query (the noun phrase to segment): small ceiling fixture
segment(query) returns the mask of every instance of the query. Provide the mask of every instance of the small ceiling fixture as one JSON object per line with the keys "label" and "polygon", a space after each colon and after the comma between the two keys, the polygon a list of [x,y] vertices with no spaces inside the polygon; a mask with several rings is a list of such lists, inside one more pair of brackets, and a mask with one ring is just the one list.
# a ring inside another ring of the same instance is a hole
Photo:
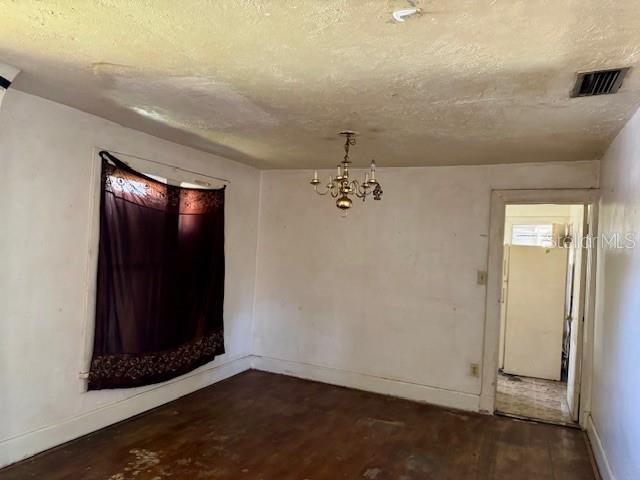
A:
{"label": "small ceiling fixture", "polygon": [[337,167],[337,177],[330,176],[328,182],[324,188],[324,191],[320,191],[318,187],[320,183],[317,169],[314,173],[314,177],[310,182],[317,194],[322,195],[330,194],[332,198],[337,198],[336,205],[340,210],[346,213],[351,207],[353,202],[349,197],[354,196],[362,199],[363,203],[369,195],[373,196],[374,200],[381,200],[383,192],[381,187],[376,178],[375,161],[371,161],[370,171],[365,173],[364,181],[361,183],[356,180],[350,180],[349,173],[351,162],[349,158],[349,150],[356,142],[356,132],[350,131],[343,131],[339,133],[347,138],[344,145],[345,154],[343,159]]}
{"label": "small ceiling fixture", "polygon": [[404,23],[405,22],[404,17],[406,17],[421,13],[421,9],[416,7],[412,8],[411,8],[394,11],[392,15],[393,17],[396,22]]}

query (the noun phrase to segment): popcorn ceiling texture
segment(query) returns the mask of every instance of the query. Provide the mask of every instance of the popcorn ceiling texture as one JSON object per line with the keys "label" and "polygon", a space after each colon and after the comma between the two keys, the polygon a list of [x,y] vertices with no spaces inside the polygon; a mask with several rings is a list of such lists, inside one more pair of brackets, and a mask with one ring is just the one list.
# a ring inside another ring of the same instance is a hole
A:
{"label": "popcorn ceiling texture", "polygon": [[640,102],[640,81],[633,68],[618,95],[569,99],[576,71],[637,65],[640,60],[640,3],[635,0],[523,0],[519,1],[439,0],[414,2],[423,12],[401,24],[392,21],[392,11],[410,6],[406,0],[279,0],[157,1],[107,0],[99,2],[0,0],[1,60],[23,70],[13,87],[79,108],[136,129],[264,168],[295,168],[332,167],[339,159],[342,147],[335,132],[348,128],[363,134],[352,159],[362,166],[374,156],[384,166],[474,164],[597,159]]}

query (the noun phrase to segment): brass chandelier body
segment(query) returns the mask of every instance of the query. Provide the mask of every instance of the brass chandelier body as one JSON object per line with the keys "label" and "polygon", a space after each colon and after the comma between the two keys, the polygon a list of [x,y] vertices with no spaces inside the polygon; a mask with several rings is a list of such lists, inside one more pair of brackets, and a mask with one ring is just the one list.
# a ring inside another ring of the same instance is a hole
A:
{"label": "brass chandelier body", "polygon": [[351,180],[349,171],[351,163],[349,156],[349,150],[351,146],[355,145],[356,141],[355,137],[356,133],[351,131],[344,131],[339,133],[347,138],[344,145],[345,154],[343,159],[337,167],[337,173],[336,177],[330,176],[328,181],[323,190],[318,189],[321,182],[319,181],[317,169],[314,173],[314,177],[310,182],[317,194],[322,195],[330,194],[331,198],[336,198],[336,206],[342,211],[346,213],[351,207],[353,203],[351,197],[355,196],[364,202],[368,196],[372,196],[374,200],[381,200],[383,192],[380,184],[376,178],[376,170],[375,161],[371,161],[370,171],[365,173],[365,177],[361,184],[358,180]]}

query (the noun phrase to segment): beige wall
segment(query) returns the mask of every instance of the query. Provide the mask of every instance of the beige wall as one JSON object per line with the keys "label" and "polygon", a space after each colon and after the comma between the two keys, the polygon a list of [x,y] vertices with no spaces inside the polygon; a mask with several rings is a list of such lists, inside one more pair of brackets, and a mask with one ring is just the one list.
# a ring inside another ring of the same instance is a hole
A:
{"label": "beige wall", "polygon": [[[640,113],[636,113],[608,149],[602,161],[602,195],[600,207],[598,266],[596,320],[594,336],[593,379],[591,406],[592,413],[591,438],[605,479],[630,480],[640,478],[640,385],[638,370],[640,363],[640,245],[639,241],[640,225]],[[601,238],[616,234],[632,234],[636,243],[635,248],[615,248],[603,242]]]}
{"label": "beige wall", "polygon": [[382,202],[355,203],[348,218],[341,218],[331,199],[316,196],[308,183],[311,171],[265,171],[262,175],[261,206],[253,349],[258,367],[472,410],[477,409],[481,380],[470,373],[470,364],[482,362],[485,300],[485,287],[477,284],[477,270],[487,270],[490,189],[596,187],[598,162],[513,165],[379,169],[385,193]]}
{"label": "beige wall", "polygon": [[[10,89],[5,97],[0,114],[0,295],[0,466],[166,402],[248,367],[249,360],[254,288],[259,180],[259,172],[253,168],[155,138],[65,106]],[[174,381],[148,387],[83,393],[78,373],[82,366],[87,293],[94,283],[95,244],[90,245],[90,225],[95,204],[91,192],[92,184],[100,180],[91,172],[95,164],[94,149],[97,145],[232,180],[227,190],[226,227],[225,340],[227,353],[209,364]]]}

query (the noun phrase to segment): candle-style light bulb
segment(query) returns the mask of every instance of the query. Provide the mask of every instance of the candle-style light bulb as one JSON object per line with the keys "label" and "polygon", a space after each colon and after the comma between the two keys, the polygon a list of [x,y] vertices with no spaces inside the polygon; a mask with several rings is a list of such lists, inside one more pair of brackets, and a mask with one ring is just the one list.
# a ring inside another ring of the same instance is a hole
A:
{"label": "candle-style light bulb", "polygon": [[320,184],[320,180],[318,178],[318,173],[316,169],[314,172],[314,174],[312,179],[309,183],[315,187],[317,187],[318,184]]}

